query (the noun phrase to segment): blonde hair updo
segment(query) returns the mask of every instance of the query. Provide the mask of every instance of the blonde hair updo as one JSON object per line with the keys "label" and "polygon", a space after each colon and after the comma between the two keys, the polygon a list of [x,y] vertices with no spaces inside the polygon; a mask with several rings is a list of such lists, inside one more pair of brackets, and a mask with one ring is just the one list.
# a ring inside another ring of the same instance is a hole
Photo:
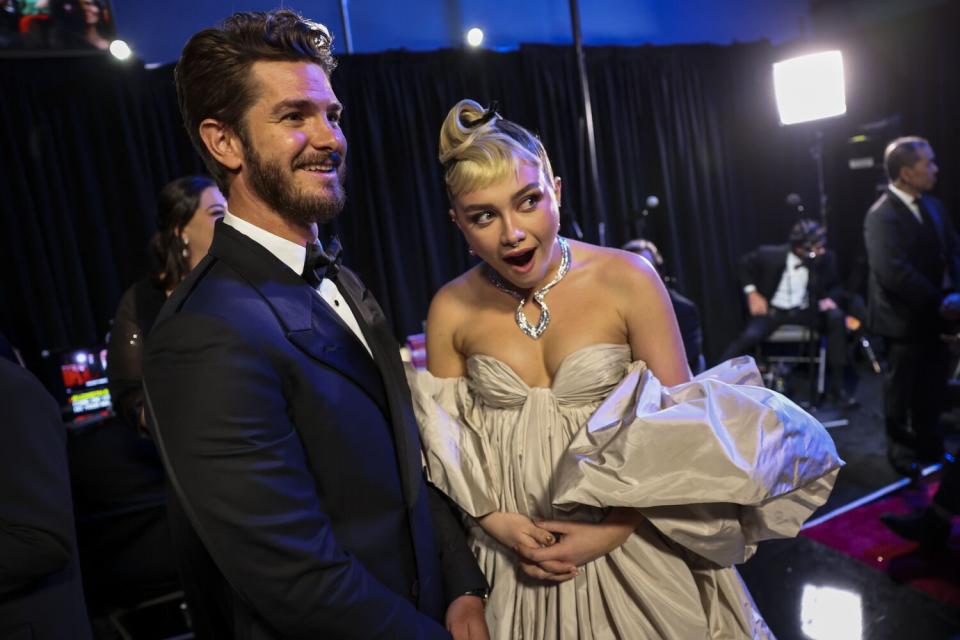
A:
{"label": "blonde hair updo", "polygon": [[486,110],[476,101],[465,99],[457,103],[448,113],[441,128],[439,142],[439,159],[444,168],[444,178],[450,199],[487,187],[508,177],[519,170],[519,162],[527,162],[542,169],[552,188],[554,178],[550,161],[540,140],[525,128],[501,117],[496,111],[496,105]]}

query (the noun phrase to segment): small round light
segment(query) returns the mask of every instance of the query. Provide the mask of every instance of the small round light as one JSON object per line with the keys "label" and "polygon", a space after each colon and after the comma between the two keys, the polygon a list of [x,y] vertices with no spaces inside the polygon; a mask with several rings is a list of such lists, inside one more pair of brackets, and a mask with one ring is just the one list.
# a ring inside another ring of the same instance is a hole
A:
{"label": "small round light", "polygon": [[132,55],[132,51],[127,43],[122,40],[115,40],[110,43],[109,48],[110,53],[119,60],[126,60]]}
{"label": "small round light", "polygon": [[467,42],[470,46],[477,47],[481,45],[483,41],[484,37],[483,31],[479,28],[474,27],[469,30],[466,35]]}

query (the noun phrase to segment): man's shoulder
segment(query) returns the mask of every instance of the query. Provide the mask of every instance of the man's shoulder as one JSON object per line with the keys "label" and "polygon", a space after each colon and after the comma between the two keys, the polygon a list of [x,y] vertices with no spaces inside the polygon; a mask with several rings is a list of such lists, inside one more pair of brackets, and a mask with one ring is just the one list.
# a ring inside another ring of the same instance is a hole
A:
{"label": "man's shoulder", "polygon": [[25,406],[36,406],[41,404],[50,405],[56,408],[56,402],[50,394],[30,371],[1,357],[0,360],[0,397],[4,398],[5,407],[14,402],[20,403]]}
{"label": "man's shoulder", "polygon": [[204,327],[222,326],[244,333],[262,331],[265,325],[275,325],[279,323],[259,288],[245,279],[225,261],[208,255],[171,294],[161,310],[151,336],[165,325],[175,324],[178,331],[190,331]]}
{"label": "man's shoulder", "polygon": [[58,442],[65,441],[66,434],[60,421],[60,411],[55,399],[32,373],[16,364],[0,357],[0,400],[5,408],[6,413],[4,425],[7,437],[38,438],[56,437]]}
{"label": "man's shoulder", "polygon": [[747,254],[762,258],[771,259],[783,259],[789,251],[789,246],[786,244],[764,244],[758,246]]}
{"label": "man's shoulder", "polygon": [[214,310],[218,309],[217,300],[223,305],[229,305],[238,289],[251,289],[250,285],[244,282],[237,272],[222,260],[209,255],[202,260],[174,290],[165,303],[158,322],[186,310],[201,311],[207,308]]}
{"label": "man's shoulder", "polygon": [[894,212],[898,203],[894,201],[900,199],[888,191],[884,191],[872,204],[867,213],[868,217],[876,217],[884,215],[889,215]]}

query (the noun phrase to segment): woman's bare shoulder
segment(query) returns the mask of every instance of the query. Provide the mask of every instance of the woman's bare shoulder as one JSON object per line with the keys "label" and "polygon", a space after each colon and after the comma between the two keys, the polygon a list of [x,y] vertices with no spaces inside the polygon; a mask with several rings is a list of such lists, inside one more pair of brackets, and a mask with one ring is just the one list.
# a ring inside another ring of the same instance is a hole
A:
{"label": "woman's bare shoulder", "polygon": [[443,285],[434,296],[430,306],[440,305],[447,311],[468,310],[478,303],[480,278],[483,276],[479,265],[470,269],[459,276]]}
{"label": "woman's bare shoulder", "polygon": [[654,266],[645,259],[636,254],[618,249],[598,246],[582,242],[570,241],[575,260],[580,262],[597,284],[620,292],[641,295],[653,293],[660,282],[660,278]]}

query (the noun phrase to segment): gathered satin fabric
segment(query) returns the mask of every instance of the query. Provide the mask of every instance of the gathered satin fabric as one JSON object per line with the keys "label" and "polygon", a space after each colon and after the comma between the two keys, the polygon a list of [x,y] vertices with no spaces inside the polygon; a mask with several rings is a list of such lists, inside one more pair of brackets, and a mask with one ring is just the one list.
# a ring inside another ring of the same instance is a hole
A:
{"label": "gathered satin fabric", "polygon": [[563,361],[550,388],[530,388],[503,361],[479,354],[467,359],[467,377],[440,379],[408,368],[428,478],[474,519],[494,511],[516,512],[535,518],[597,522],[612,507],[639,508],[646,520],[620,548],[582,567],[576,578],[558,585],[530,579],[519,570],[515,554],[487,535],[471,518],[470,543],[493,589],[485,611],[493,639],[658,638],[773,638],[732,565],[749,559],[760,540],[796,536],[803,521],[827,499],[842,462],[827,431],[811,416],[783,396],[764,388],[752,358],[736,358],[675,387],[664,387],[641,362],[631,362],[629,346],[601,344],[575,351]]}

